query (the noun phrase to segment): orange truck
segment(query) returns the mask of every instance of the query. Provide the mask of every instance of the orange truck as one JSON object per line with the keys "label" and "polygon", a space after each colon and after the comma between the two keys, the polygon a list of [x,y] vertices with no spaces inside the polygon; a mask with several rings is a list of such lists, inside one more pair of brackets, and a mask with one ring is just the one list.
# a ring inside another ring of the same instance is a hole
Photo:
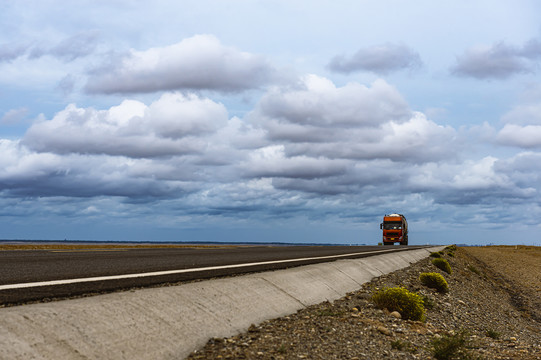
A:
{"label": "orange truck", "polygon": [[394,245],[395,241],[402,245],[408,245],[408,226],[407,221],[404,215],[395,213],[383,216],[383,221],[380,225],[380,227],[383,231],[383,245]]}

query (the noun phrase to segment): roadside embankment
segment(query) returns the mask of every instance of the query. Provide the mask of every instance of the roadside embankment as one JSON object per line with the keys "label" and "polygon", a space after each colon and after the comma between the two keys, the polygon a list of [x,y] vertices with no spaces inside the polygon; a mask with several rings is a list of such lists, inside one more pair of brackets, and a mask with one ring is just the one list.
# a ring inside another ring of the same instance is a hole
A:
{"label": "roadside embankment", "polygon": [[[502,276],[530,265],[521,262],[513,255],[496,256],[489,261],[492,248],[459,248],[455,250],[451,248],[443,251],[440,257],[451,265],[450,274],[432,263],[436,256],[423,259],[409,267],[375,278],[358,289],[337,300],[310,306],[291,315],[267,321],[253,326],[245,333],[231,337],[211,339],[204,348],[192,353],[190,359],[405,359],[541,359],[541,323],[531,316],[532,310],[527,303],[517,307],[516,294],[523,294],[521,282],[502,281]],[[424,309],[423,321],[404,319],[402,310],[394,312],[386,308],[378,308],[373,301],[373,295],[384,289],[399,287],[420,296]],[[439,291],[421,284],[420,277],[423,273],[436,273],[441,275],[448,284],[448,291]],[[528,268],[538,280],[541,276],[537,267]],[[483,263],[477,257],[482,250],[487,250],[487,257],[479,256]],[[484,262],[493,264],[485,267]]]}
{"label": "roadside embankment", "polygon": [[191,283],[178,286],[144,289],[85,298],[4,308],[0,309],[0,359],[73,359],[77,358],[94,359],[179,359],[200,348],[211,338],[235,335],[248,330],[252,324],[259,324],[266,320],[285,316],[318,303],[337,300],[349,292],[357,290],[365,283],[376,277],[404,268],[425,258],[440,247],[407,251],[358,259],[343,260],[276,271]]}

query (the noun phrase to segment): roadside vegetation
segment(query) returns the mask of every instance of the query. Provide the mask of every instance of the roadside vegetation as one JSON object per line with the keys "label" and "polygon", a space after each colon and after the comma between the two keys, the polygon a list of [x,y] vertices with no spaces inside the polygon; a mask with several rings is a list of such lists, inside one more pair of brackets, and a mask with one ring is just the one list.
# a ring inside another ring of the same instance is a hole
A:
{"label": "roadside vegetation", "polygon": [[446,293],[450,290],[447,282],[443,276],[438,273],[432,272],[430,273],[421,273],[419,278],[422,284],[427,287],[435,289],[441,293]]}
{"label": "roadside vegetation", "polygon": [[379,308],[384,308],[391,312],[395,311],[399,312],[404,319],[420,321],[424,320],[424,313],[425,311],[423,302],[423,298],[419,295],[401,287],[395,287],[393,288],[387,288],[379,290],[373,295],[372,299]]}
{"label": "roadside vegetation", "polygon": [[432,260],[432,264],[439,268],[439,269],[448,273],[449,274],[453,273],[452,272],[451,266],[447,260],[442,258],[436,258]]}

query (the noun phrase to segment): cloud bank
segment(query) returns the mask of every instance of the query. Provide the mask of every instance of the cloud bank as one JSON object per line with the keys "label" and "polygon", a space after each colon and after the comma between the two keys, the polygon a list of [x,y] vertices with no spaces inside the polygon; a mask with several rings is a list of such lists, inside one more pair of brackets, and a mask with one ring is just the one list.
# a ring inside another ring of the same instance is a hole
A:
{"label": "cloud bank", "polygon": [[[0,191],[5,199],[20,197],[88,199],[88,211],[97,217],[106,197],[108,206],[116,199],[115,207],[139,211],[129,203],[152,207],[159,203],[184,220],[201,222],[209,218],[229,218],[236,222],[303,216],[322,220],[338,216],[344,220],[368,206],[374,212],[386,212],[385,206],[390,201],[420,214],[440,206],[490,205],[502,208],[512,206],[519,199],[540,199],[536,189],[539,176],[526,165],[530,161],[538,161],[539,154],[530,152],[506,159],[491,156],[465,160],[459,131],[433,122],[420,112],[412,110],[397,89],[381,79],[368,86],[353,82],[339,87],[327,78],[307,74],[292,86],[271,86],[245,118],[231,117],[224,105],[202,96],[188,93],[166,92],[157,100],[148,104],[134,100],[126,100],[107,109],[81,108],[71,104],[51,118],[36,121],[20,141],[1,140]],[[497,136],[498,141],[510,141],[505,126]],[[538,146],[525,141],[536,137],[520,138],[524,147]],[[483,213],[488,223],[495,214]]]}

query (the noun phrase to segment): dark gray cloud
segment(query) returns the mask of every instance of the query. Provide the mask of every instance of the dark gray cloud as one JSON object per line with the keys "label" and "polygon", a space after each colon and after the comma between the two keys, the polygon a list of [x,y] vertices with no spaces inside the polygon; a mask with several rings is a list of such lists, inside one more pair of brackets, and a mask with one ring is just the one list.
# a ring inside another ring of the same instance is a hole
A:
{"label": "dark gray cloud", "polygon": [[383,45],[369,47],[360,49],[356,53],[349,57],[343,56],[336,56],[328,63],[328,68],[333,71],[347,74],[356,71],[369,71],[378,74],[385,74],[396,71],[407,69],[413,69],[422,66],[422,62],[419,54],[409,47],[402,44],[392,44],[388,43]]}
{"label": "dark gray cloud", "polygon": [[455,75],[480,79],[505,79],[518,74],[535,72],[538,60],[541,58],[541,43],[536,38],[528,42],[522,47],[508,45],[503,42],[497,43],[491,46],[483,46],[473,47],[465,51],[465,53],[458,57],[455,65],[451,68],[451,72]]}
{"label": "dark gray cloud", "polygon": [[129,54],[118,59],[114,59],[108,66],[91,72],[85,90],[90,93],[145,93],[168,90],[190,89],[195,90],[207,89],[228,92],[233,92],[256,88],[269,82],[274,75],[275,69],[261,56],[248,53],[222,45],[216,37],[209,35],[197,35],[170,46],[139,51],[132,50]]}
{"label": "dark gray cloud", "polygon": [[46,56],[51,56],[66,61],[72,61],[78,58],[87,56],[95,52],[97,47],[98,35],[98,31],[88,31],[79,33],[67,38],[52,46],[44,46],[40,45],[32,47],[29,53],[29,58],[34,59]]}
{"label": "dark gray cloud", "polygon": [[8,44],[4,44],[0,45],[0,62],[8,62],[16,59],[20,57],[25,55],[29,47],[26,45],[14,43],[10,43]]}

